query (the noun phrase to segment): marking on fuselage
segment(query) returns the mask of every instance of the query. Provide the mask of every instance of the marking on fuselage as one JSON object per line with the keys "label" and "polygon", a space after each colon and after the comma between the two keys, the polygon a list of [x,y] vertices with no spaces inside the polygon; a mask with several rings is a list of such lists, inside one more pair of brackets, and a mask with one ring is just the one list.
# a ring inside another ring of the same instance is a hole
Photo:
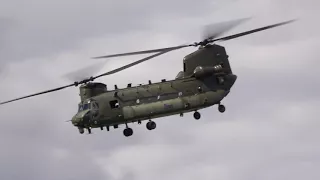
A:
{"label": "marking on fuselage", "polygon": [[173,105],[171,104],[164,104],[164,108],[167,109],[172,109],[173,107]]}
{"label": "marking on fuselage", "polygon": [[[157,95],[147,96],[141,96],[139,99],[142,100],[153,98],[158,99],[159,96],[161,99],[161,96],[166,97],[164,96],[171,95],[176,95],[177,93],[178,92],[173,92],[171,93],[161,93],[161,95]],[[124,100],[122,101],[126,103],[127,102],[137,101],[136,100],[138,99],[128,99],[129,100]]]}

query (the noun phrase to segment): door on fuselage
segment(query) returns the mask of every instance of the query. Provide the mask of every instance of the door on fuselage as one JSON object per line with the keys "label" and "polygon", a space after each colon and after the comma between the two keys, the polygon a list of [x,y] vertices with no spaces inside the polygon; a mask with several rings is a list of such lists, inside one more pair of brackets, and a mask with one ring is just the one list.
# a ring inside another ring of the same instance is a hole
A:
{"label": "door on fuselage", "polygon": [[98,118],[99,114],[99,104],[95,101],[91,101],[91,107],[92,115],[93,119]]}
{"label": "door on fuselage", "polygon": [[112,121],[122,120],[120,119],[124,118],[122,116],[122,109],[120,105],[120,103],[117,99],[113,99],[109,101],[109,105],[110,109],[109,114],[110,112],[109,116]]}

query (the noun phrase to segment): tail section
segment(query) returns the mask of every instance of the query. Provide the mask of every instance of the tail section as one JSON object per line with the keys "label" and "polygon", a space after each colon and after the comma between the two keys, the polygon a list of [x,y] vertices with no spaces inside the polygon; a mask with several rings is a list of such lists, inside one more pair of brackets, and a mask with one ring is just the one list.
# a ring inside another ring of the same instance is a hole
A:
{"label": "tail section", "polygon": [[208,45],[204,47],[201,47],[196,51],[186,56],[185,57],[183,62],[184,64],[184,76],[188,76],[193,74],[194,70],[199,66],[206,67],[213,67],[221,65],[224,70],[224,73],[228,74],[232,74],[232,72],[231,68],[225,48],[223,46],[215,45]]}

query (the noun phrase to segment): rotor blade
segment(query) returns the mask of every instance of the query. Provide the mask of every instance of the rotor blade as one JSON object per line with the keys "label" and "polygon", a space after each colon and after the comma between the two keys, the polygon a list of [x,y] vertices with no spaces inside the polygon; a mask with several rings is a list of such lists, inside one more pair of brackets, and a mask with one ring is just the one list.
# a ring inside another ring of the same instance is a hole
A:
{"label": "rotor blade", "polygon": [[289,20],[291,21],[287,21],[271,25],[256,29],[240,33],[224,37],[216,39],[210,40],[210,42],[221,41],[225,41],[237,38],[243,36],[247,35],[261,31],[269,29],[280,26],[288,24],[293,22],[297,20]]}
{"label": "rotor blade", "polygon": [[174,49],[179,49],[181,48],[191,46],[189,45],[180,45],[182,46],[177,46],[165,48],[154,49],[150,50],[140,51],[125,53],[115,54],[103,56],[95,57],[93,58],[96,59],[105,58],[116,57],[132,55],[146,54],[151,53],[153,53],[167,51],[176,50]]}
{"label": "rotor blade", "polygon": [[[170,52],[170,51],[178,49],[179,48],[174,48],[176,49],[172,49],[165,51],[163,51],[153,55],[147,57],[142,59],[126,65],[121,67],[105,73],[94,77],[92,78],[94,79],[104,76],[113,74],[126,69],[141,63],[145,61],[149,60],[155,57],[162,55],[162,54]],[[181,46],[180,48],[182,48]]]}
{"label": "rotor blade", "polygon": [[70,82],[80,81],[95,74],[96,74],[101,71],[105,64],[107,64],[108,61],[102,61],[89,66],[83,67],[85,68],[79,69],[77,70],[64,75],[63,77],[66,79],[72,81]]}
{"label": "rotor blade", "polygon": [[76,83],[72,84],[71,84],[57,88],[41,92],[34,94],[33,94],[26,96],[22,97],[7,101],[3,102],[0,103],[0,105],[8,103],[15,101],[16,101],[27,98],[35,96],[44,94],[60,90],[70,87],[74,86],[75,84]]}
{"label": "rotor blade", "polygon": [[204,27],[203,35],[202,38],[203,40],[208,39],[213,39],[218,37],[235,27],[248,20],[252,18],[241,18],[243,19],[238,19],[229,21],[221,22],[213,24],[208,25]]}
{"label": "rotor blade", "polygon": [[103,76],[110,75],[118,72],[131,67],[135,65],[139,64],[143,62],[151,59],[158,56],[176,49],[183,48],[181,47],[177,48],[176,48],[161,52],[158,53],[147,57],[137,61],[124,66],[113,70],[103,74],[97,76],[82,80],[83,81],[78,82],[57,88],[41,92],[18,98],[3,102],[0,102],[0,105],[24,99],[31,97],[48,93],[53,92],[60,90],[80,84],[86,83],[93,80]]}

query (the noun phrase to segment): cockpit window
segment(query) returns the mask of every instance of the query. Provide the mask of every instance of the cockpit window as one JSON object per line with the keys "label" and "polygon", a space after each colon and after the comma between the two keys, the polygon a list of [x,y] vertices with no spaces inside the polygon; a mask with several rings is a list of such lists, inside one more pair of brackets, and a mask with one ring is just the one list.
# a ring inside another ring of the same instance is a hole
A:
{"label": "cockpit window", "polygon": [[93,100],[90,100],[79,104],[78,107],[79,105],[78,110],[78,112],[83,111],[89,109],[99,109],[99,106],[97,102]]}
{"label": "cockpit window", "polygon": [[91,109],[90,108],[90,104],[84,104],[83,106],[83,110]]}
{"label": "cockpit window", "polygon": [[78,112],[79,112],[83,110],[83,106],[80,104],[79,103]]}
{"label": "cockpit window", "polygon": [[91,107],[93,109],[99,109],[99,106],[97,102],[92,102]]}
{"label": "cockpit window", "polygon": [[79,109],[78,110],[79,112],[82,111],[89,109],[91,109],[91,104],[89,103],[85,103],[87,104],[79,104]]}

